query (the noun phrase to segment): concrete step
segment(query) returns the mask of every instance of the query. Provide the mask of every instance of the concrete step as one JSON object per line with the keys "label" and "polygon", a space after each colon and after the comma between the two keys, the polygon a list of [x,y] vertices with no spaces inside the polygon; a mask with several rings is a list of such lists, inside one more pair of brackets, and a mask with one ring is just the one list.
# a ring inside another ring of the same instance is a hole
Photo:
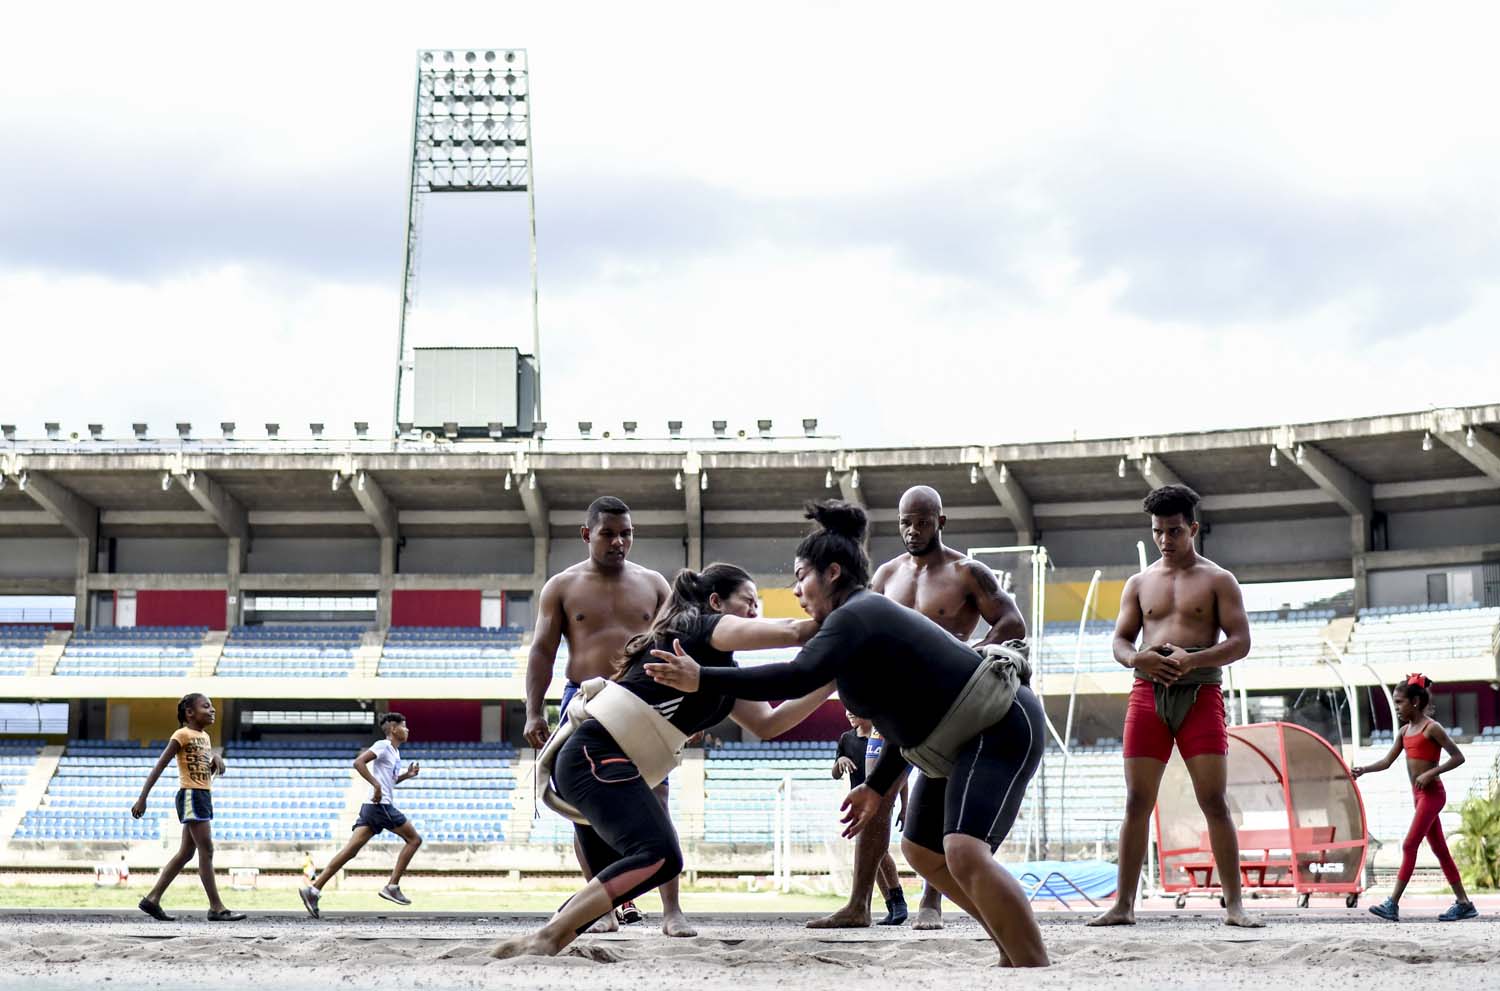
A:
{"label": "concrete step", "polygon": [[14,793],[14,801],[10,807],[0,810],[0,846],[8,844],[26,812],[38,807],[54,775],[64,748],[60,746],[48,746],[43,748],[41,755],[24,782]]}

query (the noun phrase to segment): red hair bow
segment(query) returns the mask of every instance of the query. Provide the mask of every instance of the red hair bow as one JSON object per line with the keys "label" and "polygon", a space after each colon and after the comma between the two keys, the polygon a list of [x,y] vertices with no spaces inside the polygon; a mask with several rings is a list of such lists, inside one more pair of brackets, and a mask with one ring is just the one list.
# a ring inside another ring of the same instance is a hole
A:
{"label": "red hair bow", "polygon": [[1419,673],[1415,673],[1408,676],[1406,684],[1421,687],[1425,687],[1426,677]]}

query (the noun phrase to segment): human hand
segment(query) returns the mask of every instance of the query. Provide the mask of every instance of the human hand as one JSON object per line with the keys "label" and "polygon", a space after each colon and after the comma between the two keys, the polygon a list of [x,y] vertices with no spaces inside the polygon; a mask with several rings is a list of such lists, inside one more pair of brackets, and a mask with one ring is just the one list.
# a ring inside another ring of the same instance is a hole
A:
{"label": "human hand", "polygon": [[132,806],[130,811],[133,818],[138,819],[142,818],[145,813],[147,802],[144,797],[137,800]]}
{"label": "human hand", "polygon": [[647,673],[657,682],[687,693],[697,692],[699,687],[700,665],[683,651],[680,640],[674,639],[672,652],[653,649],[650,654],[659,660],[656,664],[648,662],[644,666]]}
{"label": "human hand", "polygon": [[853,773],[856,769],[854,762],[846,756],[840,756],[836,762],[835,767],[835,776],[840,778]]}
{"label": "human hand", "polygon": [[1430,769],[1418,775],[1414,782],[1415,786],[1421,790],[1425,790],[1438,778],[1438,773],[1436,769]]}
{"label": "human hand", "polygon": [[842,835],[847,839],[857,836],[879,810],[881,796],[865,784],[850,790],[840,807],[845,813],[841,820],[846,825]]}
{"label": "human hand", "polygon": [[371,804],[381,804],[383,799],[383,792],[381,787],[378,784],[374,787],[371,799]]}
{"label": "human hand", "polygon": [[1182,666],[1170,653],[1166,645],[1146,647],[1135,654],[1132,666],[1146,675],[1148,680],[1170,685],[1179,679],[1184,672]]}
{"label": "human hand", "polygon": [[534,748],[539,749],[544,746],[550,735],[550,731],[545,717],[541,715],[534,715],[527,718],[523,732],[524,738]]}
{"label": "human hand", "polygon": [[1365,773],[1367,769],[1362,766],[1355,766],[1350,768],[1351,777],[1357,779]]}

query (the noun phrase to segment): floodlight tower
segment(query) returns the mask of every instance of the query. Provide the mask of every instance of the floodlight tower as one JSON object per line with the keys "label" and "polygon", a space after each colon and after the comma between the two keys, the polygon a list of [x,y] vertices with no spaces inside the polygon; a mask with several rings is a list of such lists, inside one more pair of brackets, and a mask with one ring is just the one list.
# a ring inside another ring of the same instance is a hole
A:
{"label": "floodlight tower", "polygon": [[409,190],[392,430],[400,432],[403,374],[407,359],[406,344],[407,323],[415,301],[424,196],[437,193],[526,193],[528,206],[533,354],[538,371],[535,389],[534,418],[541,417],[540,360],[536,235],[528,61],[525,49],[419,50],[409,166]]}

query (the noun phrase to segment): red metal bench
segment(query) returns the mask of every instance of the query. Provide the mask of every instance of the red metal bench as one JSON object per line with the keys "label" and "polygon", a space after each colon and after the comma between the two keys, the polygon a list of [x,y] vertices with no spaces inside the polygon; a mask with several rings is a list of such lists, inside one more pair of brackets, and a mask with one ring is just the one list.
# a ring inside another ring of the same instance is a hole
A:
{"label": "red metal bench", "polygon": [[[1291,829],[1252,829],[1238,831],[1241,860],[1239,866],[1242,884],[1246,887],[1293,887],[1295,883],[1293,873],[1294,861],[1292,851],[1322,859],[1324,851],[1318,849],[1319,844],[1333,843],[1335,831],[1334,826],[1298,827],[1294,844]],[[1208,859],[1183,862],[1177,864],[1190,875],[1194,887],[1205,888],[1212,887],[1212,873],[1215,867],[1209,833],[1205,830],[1200,836],[1200,848],[1189,853],[1207,855]],[[1259,852],[1259,859],[1245,859],[1246,852]],[[1284,854],[1273,859],[1273,850]]]}

